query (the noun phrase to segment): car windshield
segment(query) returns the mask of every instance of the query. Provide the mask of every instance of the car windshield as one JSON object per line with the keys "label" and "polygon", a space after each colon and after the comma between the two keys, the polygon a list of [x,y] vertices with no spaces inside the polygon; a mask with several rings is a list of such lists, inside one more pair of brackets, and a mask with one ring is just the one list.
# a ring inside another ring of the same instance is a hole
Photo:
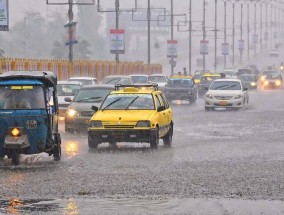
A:
{"label": "car windshield", "polygon": [[19,110],[24,109],[45,109],[46,107],[44,99],[44,91],[42,87],[40,86],[0,86],[0,109],[15,109]]}
{"label": "car windshield", "polygon": [[239,69],[238,71],[238,75],[247,74],[251,74],[252,73],[250,69]]}
{"label": "car windshield", "polygon": [[103,79],[102,84],[114,84],[112,85],[119,84],[131,84],[130,79],[125,77],[105,77],[107,78]]}
{"label": "car windshield", "polygon": [[219,76],[203,76],[201,79],[200,83],[203,84],[208,84],[212,83],[212,81],[217,79],[221,77]]}
{"label": "car windshield", "polygon": [[81,89],[75,97],[74,100],[74,102],[87,102],[85,103],[94,102],[102,102],[107,95],[113,90],[109,88],[91,88],[89,89]]}
{"label": "car windshield", "polygon": [[77,81],[82,83],[82,85],[92,85],[93,84],[92,80],[88,79],[70,79],[70,81]]}
{"label": "car windshield", "polygon": [[134,84],[139,83],[137,84],[142,83],[148,83],[148,77],[146,76],[131,76],[131,79]]}
{"label": "car windshield", "polygon": [[105,100],[101,107],[101,110],[154,110],[154,103],[153,98],[151,94],[110,94]]}
{"label": "car windshield", "polygon": [[191,87],[193,86],[193,82],[192,79],[176,78],[171,78],[170,80],[169,78],[168,85],[168,86],[175,87],[175,86],[178,87]]}
{"label": "car windshield", "polygon": [[267,79],[272,80],[281,80],[281,78],[282,80],[281,75],[277,74],[268,74],[267,77]]}
{"label": "car windshield", "polygon": [[243,75],[239,78],[243,81],[254,81],[255,82],[256,81],[256,77],[255,76],[247,75]]}
{"label": "car windshield", "polygon": [[165,76],[150,76],[149,79],[149,81],[156,83],[163,83],[167,82],[167,80]]}
{"label": "car windshield", "polygon": [[210,87],[210,90],[241,90],[241,84],[239,82],[233,81],[216,81],[212,83]]}
{"label": "car windshield", "polygon": [[60,96],[73,96],[80,90],[81,86],[77,84],[58,84],[57,87],[57,95]]}

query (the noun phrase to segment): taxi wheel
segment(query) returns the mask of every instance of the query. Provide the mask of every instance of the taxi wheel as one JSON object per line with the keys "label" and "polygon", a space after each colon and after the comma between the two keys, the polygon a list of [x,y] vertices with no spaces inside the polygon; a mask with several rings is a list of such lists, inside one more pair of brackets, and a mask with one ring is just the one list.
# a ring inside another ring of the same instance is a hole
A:
{"label": "taxi wheel", "polygon": [[54,157],[54,160],[57,161],[61,160],[61,138],[59,133],[57,136],[56,134],[55,141],[56,145],[54,149],[54,155],[53,153]]}
{"label": "taxi wheel", "polygon": [[20,161],[20,155],[19,151],[15,150],[13,150],[11,154],[12,160],[12,164],[15,165],[19,165]]}
{"label": "taxi wheel", "polygon": [[150,147],[153,149],[157,149],[158,148],[159,140],[159,135],[158,130],[155,135],[152,139],[150,143]]}
{"label": "taxi wheel", "polygon": [[163,139],[164,145],[170,147],[172,143],[172,141],[173,131],[172,126],[171,126],[168,132],[164,138]]}

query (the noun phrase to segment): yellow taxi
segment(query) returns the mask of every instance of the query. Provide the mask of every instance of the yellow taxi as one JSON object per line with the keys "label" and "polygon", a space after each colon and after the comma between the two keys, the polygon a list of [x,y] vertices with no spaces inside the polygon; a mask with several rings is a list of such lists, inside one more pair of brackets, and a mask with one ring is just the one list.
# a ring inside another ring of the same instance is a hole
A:
{"label": "yellow taxi", "polygon": [[163,139],[164,145],[166,146],[170,146],[172,142],[173,130],[173,124],[172,111],[163,93],[158,90],[158,84],[152,84],[150,85],[116,85],[115,90],[106,97],[100,108],[93,106],[92,109],[96,112],[91,119],[88,130],[88,142],[89,148],[94,149],[100,144],[106,142],[113,146],[115,146],[117,142],[141,142],[150,143],[151,148],[158,148],[159,139]]}

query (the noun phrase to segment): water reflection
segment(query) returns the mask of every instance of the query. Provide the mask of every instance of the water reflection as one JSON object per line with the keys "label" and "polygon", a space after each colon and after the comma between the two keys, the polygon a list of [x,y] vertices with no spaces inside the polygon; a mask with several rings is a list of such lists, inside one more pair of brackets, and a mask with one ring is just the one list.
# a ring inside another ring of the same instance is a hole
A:
{"label": "water reflection", "polygon": [[66,208],[64,208],[64,214],[67,215],[77,215],[79,214],[79,210],[77,205],[74,199],[72,199],[72,198],[68,200],[68,203]]}
{"label": "water reflection", "polygon": [[73,157],[77,155],[78,155],[79,151],[79,143],[75,141],[67,141],[66,144],[66,150],[67,156],[69,156]]}
{"label": "water reflection", "polygon": [[23,201],[20,200],[15,198],[12,198],[9,202],[7,209],[7,213],[12,214],[19,214],[19,209],[17,208],[24,205]]}

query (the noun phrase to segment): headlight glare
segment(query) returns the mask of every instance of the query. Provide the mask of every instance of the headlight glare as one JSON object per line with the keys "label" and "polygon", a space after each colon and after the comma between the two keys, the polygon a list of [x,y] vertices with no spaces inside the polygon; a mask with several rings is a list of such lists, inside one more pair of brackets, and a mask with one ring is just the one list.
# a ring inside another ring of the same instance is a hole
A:
{"label": "headlight glare", "polygon": [[11,130],[11,134],[10,132],[11,136],[12,136],[16,137],[21,136],[21,132],[19,128],[14,128]]}
{"label": "headlight glare", "polygon": [[281,81],[278,80],[275,82],[276,86],[280,86],[281,85]]}
{"label": "headlight glare", "polygon": [[250,85],[252,86],[256,86],[256,83],[255,82],[251,82]]}
{"label": "headlight glare", "polygon": [[136,127],[150,127],[150,121],[146,120],[147,121],[138,121],[136,125]]}
{"label": "headlight glare", "polygon": [[94,120],[90,122],[89,126],[95,128],[99,128],[103,127],[103,125],[101,121],[99,120]]}
{"label": "headlight glare", "polygon": [[79,116],[79,113],[76,111],[72,109],[68,109],[66,112],[67,116],[71,117],[75,117]]}

